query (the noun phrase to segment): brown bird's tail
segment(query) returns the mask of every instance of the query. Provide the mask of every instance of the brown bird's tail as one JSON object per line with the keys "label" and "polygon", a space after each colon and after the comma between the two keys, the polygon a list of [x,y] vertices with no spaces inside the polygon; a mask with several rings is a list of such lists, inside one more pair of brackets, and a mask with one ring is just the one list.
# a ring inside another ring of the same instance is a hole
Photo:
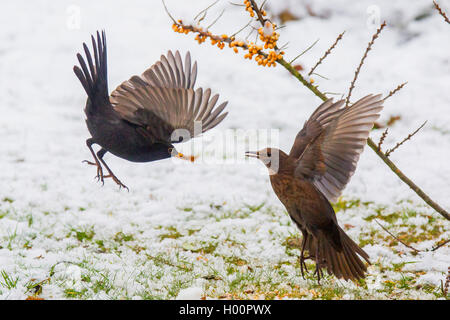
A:
{"label": "brown bird's tail", "polygon": [[[368,254],[364,251],[338,226],[342,248],[336,249],[330,242],[325,235],[319,232],[319,239],[309,236],[306,246],[311,256],[318,254],[319,268],[326,268],[329,274],[333,274],[338,278],[342,278],[345,280],[356,280],[365,277],[365,273],[367,270],[367,265],[358,257],[360,256],[370,264],[369,258]],[[319,245],[318,251],[317,249],[317,245]]]}

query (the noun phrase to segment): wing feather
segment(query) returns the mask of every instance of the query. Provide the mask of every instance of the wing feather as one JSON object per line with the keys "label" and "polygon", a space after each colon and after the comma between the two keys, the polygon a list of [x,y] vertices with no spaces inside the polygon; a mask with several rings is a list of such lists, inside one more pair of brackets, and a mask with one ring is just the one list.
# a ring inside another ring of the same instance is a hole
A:
{"label": "wing feather", "polygon": [[335,202],[355,171],[356,165],[374,123],[383,107],[382,104],[381,95],[368,95],[347,108],[343,107],[344,99],[333,104],[329,99],[317,108],[298,135],[290,153],[297,158],[297,166],[295,170],[296,175],[311,180],[318,189],[332,202]]}
{"label": "wing feather", "polygon": [[[110,99],[114,109],[126,120],[133,123],[147,128],[160,125],[167,129],[159,139],[170,139],[173,129],[186,129],[191,133],[191,138],[200,133],[194,131],[194,121],[202,121],[202,132],[212,129],[224,119],[227,113],[222,113],[228,102],[223,103],[216,107],[219,98],[218,94],[212,95],[211,89],[194,89],[197,73],[197,62],[191,68],[191,57],[189,52],[185,55],[184,65],[180,54],[177,50],[174,55],[170,50],[166,56],[162,55],[160,60],[148,69],[140,76],[134,76],[117,87],[112,93]],[[82,68],[88,69],[86,64],[81,64]],[[89,67],[92,60],[88,57]],[[158,131],[152,129],[152,133]]]}

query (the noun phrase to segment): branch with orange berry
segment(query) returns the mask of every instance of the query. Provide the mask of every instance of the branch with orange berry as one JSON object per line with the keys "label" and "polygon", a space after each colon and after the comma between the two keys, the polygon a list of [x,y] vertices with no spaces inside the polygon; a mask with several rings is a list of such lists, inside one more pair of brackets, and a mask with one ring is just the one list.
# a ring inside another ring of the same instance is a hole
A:
{"label": "branch with orange berry", "polygon": [[[225,34],[221,35],[215,35],[208,30],[200,26],[195,26],[191,24],[184,24],[182,20],[175,20],[170,14],[163,0],[162,0],[167,13],[173,22],[172,29],[176,32],[186,34],[192,33],[196,34],[195,40],[200,44],[204,43],[208,39],[215,46],[222,50],[227,44],[235,53],[246,52],[243,58],[251,60],[253,59],[261,66],[274,67],[278,64],[282,65],[289,72],[299,81],[319,98],[324,101],[328,100],[328,97],[318,89],[318,86],[313,84],[314,80],[307,75],[303,76],[296,67],[284,59],[285,52],[279,49],[277,45],[280,35],[276,32],[277,26],[268,18],[266,18],[267,14],[263,7],[265,2],[259,8],[255,0],[244,0],[245,9],[249,14],[251,18],[251,22],[258,21],[261,27],[257,29],[259,39],[263,44],[236,39],[235,35],[229,36]],[[376,144],[369,136],[367,143],[371,148],[383,161],[391,170],[395,174],[431,207],[448,220],[450,220],[450,214],[432,199],[410,179],[389,159],[387,154],[379,148],[382,143]],[[358,67],[351,85],[347,99],[347,105],[350,103],[349,99],[357,77],[368,52],[381,31],[386,24],[383,23],[370,42]],[[315,66],[312,71],[324,60],[342,37],[343,33],[338,36],[336,41]],[[384,99],[385,100],[401,89],[405,84],[401,84],[395,90],[390,92]],[[298,56],[291,61],[292,63]]]}

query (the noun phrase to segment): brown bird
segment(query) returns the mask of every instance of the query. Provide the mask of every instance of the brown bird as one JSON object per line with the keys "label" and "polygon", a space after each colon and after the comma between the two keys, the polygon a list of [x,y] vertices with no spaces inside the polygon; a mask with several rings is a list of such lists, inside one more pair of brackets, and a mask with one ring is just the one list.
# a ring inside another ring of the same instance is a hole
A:
{"label": "brown bird", "polygon": [[[170,51],[140,76],[134,76],[117,87],[109,97],[107,78],[107,56],[105,31],[100,35],[97,31],[97,40],[92,35],[93,57],[85,43],[83,43],[87,64],[81,54],[76,54],[81,67],[75,65],[73,69],[88,96],[85,109],[87,127],[92,137],[85,141],[95,161],[84,161],[97,167],[97,178],[102,182],[107,178],[111,178],[121,187],[128,188],[116,177],[103,159],[104,155],[109,152],[121,158],[134,162],[149,162],[174,157],[193,161],[193,157],[188,157],[176,151],[172,143],[184,142],[218,125],[228,113],[221,114],[228,102],[224,102],[215,108],[219,95],[211,95],[211,89],[194,88],[197,75],[197,62],[191,67],[191,56],[187,52],[184,65],[178,51],[174,54]],[[102,147],[96,154],[92,148],[93,143]],[[102,165],[107,169],[108,175],[103,175]]]}
{"label": "brown bird", "polygon": [[[368,95],[350,106],[344,107],[344,99],[334,103],[331,98],[319,106],[304,125],[303,129],[297,135],[289,155],[275,148],[267,148],[257,152],[247,152],[245,156],[259,158],[269,170],[271,184],[276,194],[303,235],[301,248],[300,265],[303,278],[306,269],[305,259],[314,259],[316,264],[315,272],[320,283],[322,268],[326,268],[327,272],[345,280],[353,280],[364,278],[367,268],[361,257],[370,264],[369,257],[344,231],[338,224],[335,213],[329,201],[335,202],[355,171],[357,162],[371,130],[383,107],[380,95]],[[305,257],[305,250],[309,251],[309,256]]]}

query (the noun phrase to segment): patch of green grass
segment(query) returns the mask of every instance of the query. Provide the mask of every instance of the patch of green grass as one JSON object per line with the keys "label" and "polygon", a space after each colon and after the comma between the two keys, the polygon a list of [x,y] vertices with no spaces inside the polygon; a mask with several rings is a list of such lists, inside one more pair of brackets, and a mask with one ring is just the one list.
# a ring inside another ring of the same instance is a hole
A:
{"label": "patch of green grass", "polygon": [[8,231],[7,239],[8,245],[7,243],[7,248],[10,250],[12,250],[12,244],[15,239],[16,239],[18,234],[17,233],[17,226],[12,233],[9,233]]}
{"label": "patch of green grass", "polygon": [[74,234],[78,241],[82,242],[85,241],[91,241],[95,235],[94,227],[92,226],[90,227],[83,227],[78,230],[74,228],[71,228],[69,235],[70,237],[73,233]]}
{"label": "patch of green grass", "polygon": [[125,242],[132,241],[134,240],[134,236],[131,234],[126,234],[120,231],[121,232],[116,233],[113,239],[117,242],[122,243],[125,241]]}
{"label": "patch of green grass", "polygon": [[15,279],[10,276],[6,271],[2,270],[0,273],[1,276],[3,280],[0,281],[0,285],[5,288],[7,289],[11,289],[16,288],[19,278],[20,277],[16,277]]}
{"label": "patch of green grass", "polygon": [[4,218],[6,216],[11,212],[9,211],[11,210],[7,209],[3,211],[0,211],[0,219]]}
{"label": "patch of green grass", "polygon": [[26,216],[28,224],[28,228],[29,226],[30,228],[33,223],[33,216],[31,213]]}
{"label": "patch of green grass", "polygon": [[105,244],[104,240],[98,239],[96,240],[95,241],[96,245],[97,243],[98,248],[101,253],[109,253],[111,250],[105,246]]}
{"label": "patch of green grass", "polygon": [[344,199],[343,197],[339,197],[337,201],[334,203],[332,203],[333,208],[336,213],[340,211],[344,211],[348,209],[355,208],[353,207],[367,206],[373,203],[374,202],[363,202],[359,199]]}
{"label": "patch of green grass", "polygon": [[264,207],[265,203],[265,202],[260,203],[262,204],[257,205],[253,205],[245,204],[245,207],[249,209],[252,213],[258,211],[259,211]]}
{"label": "patch of green grass", "polygon": [[181,237],[182,237],[182,235],[175,227],[171,226],[166,229],[170,232],[168,233],[162,234],[159,236],[160,240],[163,240],[168,238],[171,239],[177,239]]}
{"label": "patch of green grass", "polygon": [[68,298],[78,298],[78,299],[82,297],[86,294],[87,290],[86,288],[85,288],[80,291],[78,291],[74,289],[65,289],[64,291],[64,295]]}
{"label": "patch of green grass", "polygon": [[228,263],[233,264],[237,266],[239,266],[248,265],[248,261],[245,260],[237,256],[226,256],[228,257],[224,257],[224,261]]}

